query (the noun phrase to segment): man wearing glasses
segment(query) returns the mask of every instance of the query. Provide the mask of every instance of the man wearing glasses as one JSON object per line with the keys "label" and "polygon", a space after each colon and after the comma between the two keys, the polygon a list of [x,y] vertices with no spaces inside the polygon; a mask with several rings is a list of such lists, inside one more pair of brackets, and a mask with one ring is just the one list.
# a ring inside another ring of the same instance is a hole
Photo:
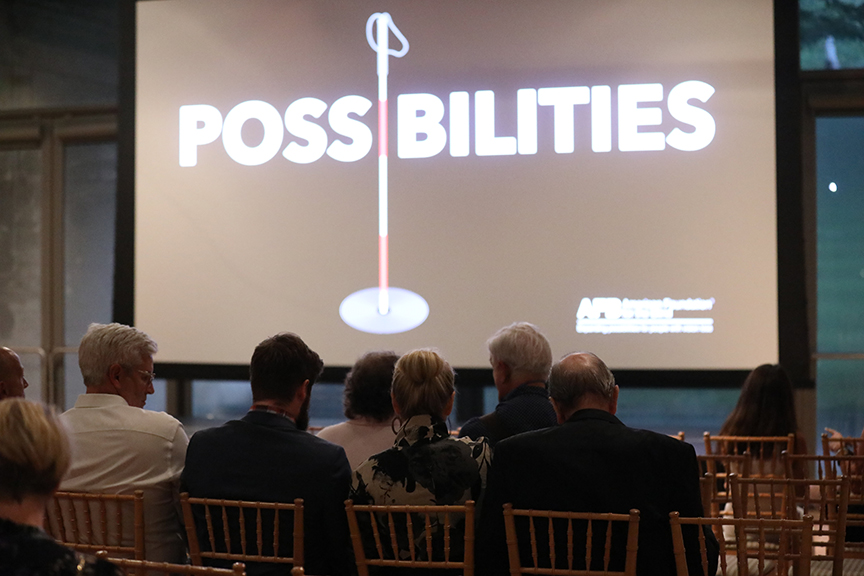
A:
{"label": "man wearing glasses", "polygon": [[[128,494],[144,490],[145,554],[147,559],[155,561],[184,562],[186,556],[178,494],[179,480],[184,464],[188,438],[180,422],[166,413],[143,410],[148,395],[153,393],[153,355],[157,350],[157,344],[139,329],[112,322],[108,325],[91,324],[78,347],[79,363],[87,393],[79,396],[74,407],[61,415],[72,444],[72,466],[61,485],[60,490]],[[131,525],[123,529],[124,544],[132,545],[133,531]]]}

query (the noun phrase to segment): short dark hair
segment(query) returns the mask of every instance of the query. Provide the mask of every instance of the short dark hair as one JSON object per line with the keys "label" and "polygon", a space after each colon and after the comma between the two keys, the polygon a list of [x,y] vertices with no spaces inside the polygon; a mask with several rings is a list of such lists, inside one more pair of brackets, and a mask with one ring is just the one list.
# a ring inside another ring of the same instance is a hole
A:
{"label": "short dark hair", "polygon": [[250,366],[250,376],[253,400],[273,400],[290,401],[307,378],[312,385],[323,371],[323,362],[317,353],[313,352],[297,334],[285,332],[271,337],[258,344],[252,356]]}
{"label": "short dark hair", "polygon": [[394,415],[390,393],[394,368],[399,357],[392,351],[374,351],[366,354],[356,361],[353,367],[346,377],[345,382],[343,406],[346,418],[351,419],[362,417],[370,418],[382,423]]}

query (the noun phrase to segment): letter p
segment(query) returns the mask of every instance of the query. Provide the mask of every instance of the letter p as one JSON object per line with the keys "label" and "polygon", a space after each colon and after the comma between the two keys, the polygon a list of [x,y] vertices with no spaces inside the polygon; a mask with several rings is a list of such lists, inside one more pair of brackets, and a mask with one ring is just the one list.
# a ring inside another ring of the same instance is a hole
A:
{"label": "letter p", "polygon": [[221,133],[223,121],[222,116],[218,109],[212,106],[203,104],[199,105],[185,105],[179,108],[179,163],[181,167],[192,167],[197,165],[197,146],[211,143],[217,139]]}

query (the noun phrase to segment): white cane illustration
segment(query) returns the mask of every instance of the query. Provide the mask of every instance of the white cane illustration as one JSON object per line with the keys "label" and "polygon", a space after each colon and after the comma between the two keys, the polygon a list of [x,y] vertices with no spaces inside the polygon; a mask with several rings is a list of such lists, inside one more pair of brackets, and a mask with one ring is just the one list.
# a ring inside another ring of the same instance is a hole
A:
{"label": "white cane illustration", "polygon": [[[417,294],[410,291],[389,286],[388,173],[388,81],[390,56],[401,58],[409,51],[408,40],[395,25],[389,13],[374,13],[367,21],[366,34],[369,45],[376,52],[378,88],[378,135],[379,149],[378,172],[379,234],[379,284],[377,288],[368,288],[354,293],[343,300],[339,310],[341,318],[350,326],[360,331],[383,334],[404,332],[415,328],[424,322],[428,316],[429,308],[425,300]],[[401,44],[401,50],[389,49],[389,37],[391,30]]]}

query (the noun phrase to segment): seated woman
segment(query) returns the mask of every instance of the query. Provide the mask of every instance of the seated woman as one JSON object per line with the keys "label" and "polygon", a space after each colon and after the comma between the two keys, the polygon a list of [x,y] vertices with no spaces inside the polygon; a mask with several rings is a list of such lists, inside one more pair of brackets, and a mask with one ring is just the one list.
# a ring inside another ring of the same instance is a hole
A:
{"label": "seated woman", "polygon": [[[765,364],[754,369],[747,377],[742,387],[738,402],[720,430],[719,436],[760,436],[779,437],[794,434],[795,438],[793,452],[797,454],[807,454],[807,446],[804,437],[799,433],[798,428],[791,381],[782,366]],[[785,471],[783,463],[771,444],[767,444],[763,447],[758,445],[746,446],[755,460],[751,469],[751,475],[774,476],[785,476]],[[804,478],[806,473],[802,467],[795,470],[795,477]]]}
{"label": "seated woman", "polygon": [[[445,420],[452,410],[455,394],[453,369],[436,351],[422,349],[407,353],[396,362],[392,386],[392,405],[402,425],[391,448],[368,459],[357,468],[353,475],[350,497],[356,504],[401,505],[458,505],[470,500],[480,502],[492,453],[485,439],[474,441],[467,438],[454,439],[450,436]],[[455,558],[461,558],[462,530],[458,528],[451,533],[450,547]],[[407,532],[397,526],[400,554],[408,558]],[[433,523],[432,528],[437,550],[443,548],[443,531],[440,525]],[[386,518],[379,517],[379,529],[383,535],[389,532]],[[418,557],[425,559],[425,547],[417,546]],[[415,531],[423,526],[423,522],[415,522]]]}
{"label": "seated woman", "polygon": [[[780,437],[795,434],[794,453],[807,454],[806,442],[798,430],[791,380],[782,366],[765,364],[757,367],[748,375],[742,387],[738,402],[721,429],[719,436],[747,436]],[[784,477],[786,472],[777,447],[772,444],[744,443],[741,445],[728,447],[730,452],[743,453],[747,450],[751,455],[750,476],[775,477]],[[734,529],[730,526],[724,526],[724,536],[729,541],[734,541]],[[802,466],[797,466],[793,471],[795,478],[806,478],[806,472]],[[762,510],[773,510],[771,501],[761,503]],[[731,502],[724,507],[724,513],[729,515],[733,513]],[[752,511],[755,506],[749,503],[748,508]],[[732,468],[732,472],[741,472]],[[760,502],[766,498],[760,496]],[[760,487],[760,492],[766,491]]]}
{"label": "seated woman", "polygon": [[47,505],[69,467],[70,451],[65,432],[51,409],[23,399],[16,398],[0,401],[0,574],[22,576],[122,576],[123,572],[108,561],[83,556],[59,544],[42,530]]}
{"label": "seated woman", "polygon": [[369,457],[386,449],[392,445],[395,437],[393,426],[394,413],[390,397],[390,391],[394,368],[399,356],[392,352],[369,352],[356,361],[352,369],[346,376],[344,392],[344,411],[347,421],[324,428],[318,433],[318,437],[343,447],[352,470]]}

